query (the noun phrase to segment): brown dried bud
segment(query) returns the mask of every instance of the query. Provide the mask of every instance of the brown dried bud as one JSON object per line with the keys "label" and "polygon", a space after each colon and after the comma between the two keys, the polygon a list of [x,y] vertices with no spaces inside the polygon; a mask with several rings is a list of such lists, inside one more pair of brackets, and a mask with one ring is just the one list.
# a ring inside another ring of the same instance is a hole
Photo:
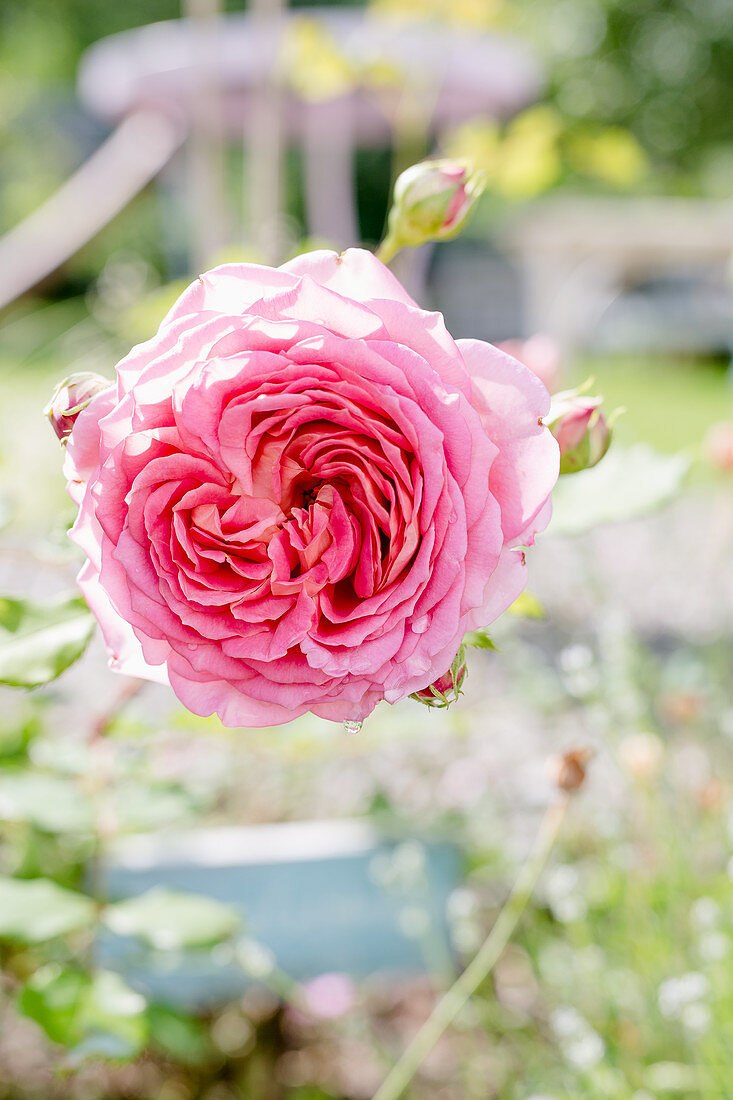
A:
{"label": "brown dried bud", "polygon": [[585,747],[569,750],[560,756],[553,758],[552,766],[555,782],[559,789],[568,792],[577,791],[582,785],[586,776],[587,767],[593,755],[592,749]]}

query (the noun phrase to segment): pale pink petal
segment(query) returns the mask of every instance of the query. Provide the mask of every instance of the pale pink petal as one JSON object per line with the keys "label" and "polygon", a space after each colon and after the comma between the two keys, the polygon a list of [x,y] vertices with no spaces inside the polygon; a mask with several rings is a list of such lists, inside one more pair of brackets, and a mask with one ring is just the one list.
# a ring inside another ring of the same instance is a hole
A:
{"label": "pale pink petal", "polygon": [[281,266],[278,270],[296,276],[307,275],[321,285],[357,302],[367,302],[371,299],[394,299],[417,309],[417,305],[391,271],[368,250],[352,248],[340,253],[327,250],[318,250],[301,255]]}
{"label": "pale pink petal", "polygon": [[556,440],[542,422],[549,409],[550,397],[543,383],[523,365],[492,345],[476,340],[459,340],[458,346],[470,372],[473,390],[473,403],[482,418],[487,434],[500,450],[491,468],[490,486],[501,507],[504,536],[509,541],[526,529],[543,506],[556,482],[559,470],[559,451]]}
{"label": "pale pink petal", "polygon": [[161,322],[161,328],[166,327],[173,321],[183,317],[194,317],[207,312],[232,315],[242,314],[267,291],[288,289],[295,284],[295,279],[287,274],[284,268],[278,269],[255,264],[228,263],[212,269],[196,278],[180,296]]}

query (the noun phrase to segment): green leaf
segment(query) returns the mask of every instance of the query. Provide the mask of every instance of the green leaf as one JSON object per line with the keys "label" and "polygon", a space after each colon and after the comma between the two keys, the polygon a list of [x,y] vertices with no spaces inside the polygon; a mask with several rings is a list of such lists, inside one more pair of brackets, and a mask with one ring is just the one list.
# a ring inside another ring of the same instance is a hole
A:
{"label": "green leaf", "polygon": [[35,972],[20,995],[16,1004],[20,1012],[40,1025],[51,1040],[69,1048],[69,1060],[73,1066],[89,1058],[127,1060],[136,1057],[146,1044],[148,1037],[147,1005],[143,996],[129,987],[118,973],[102,970],[90,975],[79,970],[51,964]]}
{"label": "green leaf", "polygon": [[539,599],[531,593],[525,590],[511,605],[508,609],[508,613],[522,617],[534,619],[541,619],[545,617],[545,611],[543,606]]}
{"label": "green leaf", "polygon": [[485,630],[478,630],[467,633],[464,637],[463,644],[470,647],[476,648],[493,650],[497,651],[498,648]]}
{"label": "green leaf", "polygon": [[0,596],[0,682],[13,686],[32,688],[52,681],[82,655],[92,635],[95,621],[82,598],[76,596],[50,602],[41,602]]}
{"label": "green leaf", "polygon": [[165,950],[208,946],[222,941],[237,930],[241,922],[240,914],[236,909],[205,896],[182,893],[164,888],[156,888],[136,897],[111,905],[105,910],[104,919],[110,929],[120,935],[135,936],[146,941],[154,947]]}
{"label": "green leaf", "polygon": [[7,724],[0,726],[0,768],[10,764],[20,764],[25,762],[30,744],[38,735],[41,729],[40,714],[34,709],[24,717],[16,715],[8,715]]}
{"label": "green leaf", "polygon": [[0,938],[26,943],[38,943],[91,926],[95,918],[95,906],[90,898],[66,889],[47,879],[22,880],[0,875]]}
{"label": "green leaf", "polygon": [[149,1006],[148,1015],[151,1043],[161,1051],[183,1065],[198,1066],[203,1064],[211,1057],[213,1050],[206,1024],[183,1014],[167,1006],[157,1004]]}
{"label": "green leaf", "polygon": [[17,1003],[20,1013],[33,1020],[41,1027],[52,1041],[64,1045],[71,1045],[80,1040],[77,1019],[82,1002],[87,993],[90,982],[89,976],[76,969],[63,969],[57,964],[49,964],[34,973],[20,994]]}
{"label": "green leaf", "polygon": [[0,820],[27,822],[48,833],[89,832],[92,827],[92,814],[89,802],[80,791],[78,784],[62,777],[41,773],[16,771],[0,776]]}
{"label": "green leaf", "polygon": [[81,1002],[76,1023],[82,1039],[71,1049],[69,1057],[72,1064],[77,1064],[89,1058],[100,1058],[110,1060],[128,1060],[134,1058],[146,1045],[148,1038],[147,1004],[143,995],[129,987],[120,975],[114,972],[102,970],[94,973],[86,995]]}
{"label": "green leaf", "polygon": [[195,802],[190,794],[178,787],[128,780],[117,785],[112,793],[111,803],[120,832],[129,832],[154,830],[178,823],[190,818],[195,809]]}
{"label": "green leaf", "polygon": [[549,530],[555,534],[569,535],[582,533],[602,524],[626,521],[649,513],[675,496],[690,465],[689,459],[683,455],[661,455],[645,444],[638,444],[628,449],[613,447],[597,466],[561,479],[553,492],[553,515]]}

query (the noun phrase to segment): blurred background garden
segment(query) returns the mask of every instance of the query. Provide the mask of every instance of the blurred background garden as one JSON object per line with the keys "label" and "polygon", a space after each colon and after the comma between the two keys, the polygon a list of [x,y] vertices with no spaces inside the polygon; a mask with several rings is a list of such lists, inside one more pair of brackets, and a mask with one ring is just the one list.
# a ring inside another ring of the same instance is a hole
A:
{"label": "blurred background garden", "polygon": [[[594,753],[546,869],[511,944],[407,1089],[412,1100],[719,1100],[733,1096],[733,578],[733,21],[727,0],[375,0],[365,7],[206,0],[1,0],[0,30],[0,680],[31,688],[0,690],[0,1100],[369,1100],[415,1031],[490,930],[555,792],[552,755],[582,746]],[[109,375],[131,345],[150,336],[178,293],[201,270],[229,259],[277,264],[305,249],[379,243],[396,174],[433,152],[471,158],[488,187],[460,239],[400,253],[393,267],[424,307],[442,310],[452,335],[504,342],[555,390],[592,378],[609,411],[624,406],[604,463],[560,483],[552,522],[530,557],[530,593],[490,629],[495,648],[473,650],[463,696],[447,710],[381,705],[356,737],[312,716],[278,729],[231,730],[183,711],[166,688],[113,676],[99,636],[82,655],[89,625],[64,613],[56,637],[31,623],[19,644],[14,617],[43,601],[74,595],[79,556],[65,535],[75,511],[64,490],[59,446],[41,412],[56,382],[74,370]]]}

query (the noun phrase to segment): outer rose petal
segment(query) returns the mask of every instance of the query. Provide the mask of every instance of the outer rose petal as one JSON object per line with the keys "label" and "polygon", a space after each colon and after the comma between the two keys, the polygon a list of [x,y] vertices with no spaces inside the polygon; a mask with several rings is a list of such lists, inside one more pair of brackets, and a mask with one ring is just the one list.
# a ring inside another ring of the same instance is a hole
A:
{"label": "outer rose petal", "polygon": [[549,496],[559,474],[559,450],[556,440],[540,420],[549,412],[550,396],[544,385],[529,369],[494,346],[477,340],[458,340],[458,345],[471,375],[474,406],[480,414],[488,435],[499,447],[500,455],[491,467],[490,486],[501,507],[504,536],[508,540],[514,539],[529,527]]}
{"label": "outer rose petal", "polygon": [[277,270],[250,265],[223,265],[195,281],[174,306],[154,338],[135,348],[118,366],[118,387],[101,395],[78,417],[68,448],[67,475],[81,510],[71,535],[89,558],[78,580],[101,626],[116,669],[169,683],[186,706],[202,716],[216,712],[226,724],[267,725],[310,711],[331,720],[364,719],[381,699],[391,703],[433,682],[450,667],[465,632],[502,612],[522,590],[526,571],[522,549],[549,519],[548,494],[558,473],[557,445],[540,421],[549,400],[544,390],[521,366],[484,343],[452,341],[441,316],[421,311],[388,270],[368,252],[305,255]]}
{"label": "outer rose petal", "polygon": [[161,328],[184,316],[196,316],[202,313],[211,312],[234,315],[242,314],[267,291],[292,289],[298,281],[281,270],[260,265],[229,263],[214,268],[195,279],[173,305],[161,323]]}
{"label": "outer rose petal", "polygon": [[[91,610],[99,622],[108,651],[110,668],[117,672],[165,684],[169,682],[165,664],[151,665],[145,661],[140,644],[131,626],[115,612],[106,593],[100,583],[99,574],[89,560],[79,574],[78,583]],[[164,660],[170,649],[165,645],[160,658]]]}
{"label": "outer rose petal", "polygon": [[414,308],[419,307],[388,268],[377,259],[374,254],[365,249],[351,248],[339,254],[330,250],[313,251],[297,257],[280,267],[279,271],[300,276],[307,275],[315,281],[345,297],[362,302],[372,299],[393,299]]}

